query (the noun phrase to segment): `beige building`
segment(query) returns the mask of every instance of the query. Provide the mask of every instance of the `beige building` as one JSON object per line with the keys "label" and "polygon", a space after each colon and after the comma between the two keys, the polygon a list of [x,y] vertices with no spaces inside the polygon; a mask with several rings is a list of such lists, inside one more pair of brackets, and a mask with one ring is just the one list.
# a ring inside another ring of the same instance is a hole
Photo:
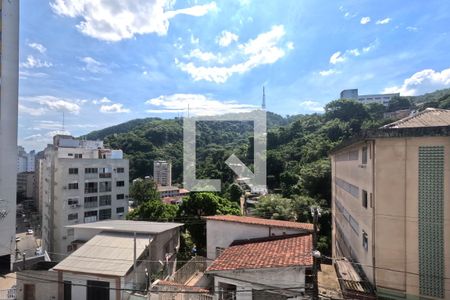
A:
{"label": "beige building", "polygon": [[172,182],[172,167],[171,162],[165,161],[154,161],[154,167],[153,171],[154,175],[153,177],[155,182],[158,186],[171,186]]}
{"label": "beige building", "polygon": [[0,0],[1,19],[0,20],[0,80],[1,84],[0,89],[0,269],[9,269],[11,255],[15,250],[15,227],[16,205],[16,175],[18,105],[18,84],[19,20],[19,0],[12,1]]}
{"label": "beige building", "polygon": [[72,251],[71,241],[73,236],[73,230],[65,226],[81,223],[95,222],[100,220],[117,219],[124,219],[128,208],[129,175],[129,162],[123,158],[122,150],[112,150],[104,148],[102,141],[89,141],[76,139],[70,136],[56,135],[54,139],[54,143],[45,149],[44,158],[40,162],[37,174],[39,187],[39,205],[42,209],[42,237],[43,249],[49,252],[54,260],[59,258],[56,254],[65,254]]}
{"label": "beige building", "polygon": [[420,113],[385,126],[346,143],[337,148],[331,153],[332,173],[333,257],[345,257],[357,263],[362,270],[367,280],[376,288],[377,294],[385,299],[450,299],[450,135],[450,110],[428,109]]}

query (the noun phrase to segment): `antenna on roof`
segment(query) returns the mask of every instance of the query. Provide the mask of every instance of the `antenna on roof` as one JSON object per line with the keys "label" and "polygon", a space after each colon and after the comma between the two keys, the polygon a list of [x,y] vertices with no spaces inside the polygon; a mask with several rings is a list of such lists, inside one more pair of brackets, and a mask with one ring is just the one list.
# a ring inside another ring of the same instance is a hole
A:
{"label": "antenna on roof", "polygon": [[261,108],[264,110],[266,109],[266,101],[265,92],[265,88],[263,85],[263,93],[262,100],[262,104]]}

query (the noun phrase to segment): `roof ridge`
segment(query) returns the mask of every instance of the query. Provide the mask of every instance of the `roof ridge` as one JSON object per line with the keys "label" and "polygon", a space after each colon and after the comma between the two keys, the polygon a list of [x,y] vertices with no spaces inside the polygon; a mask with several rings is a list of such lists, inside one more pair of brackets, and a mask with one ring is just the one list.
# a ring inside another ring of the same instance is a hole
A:
{"label": "roof ridge", "polygon": [[248,244],[259,243],[275,241],[305,236],[310,235],[312,234],[310,233],[300,233],[296,234],[290,234],[280,235],[265,237],[257,238],[245,239],[235,240],[231,243],[229,247],[236,246],[238,246]]}

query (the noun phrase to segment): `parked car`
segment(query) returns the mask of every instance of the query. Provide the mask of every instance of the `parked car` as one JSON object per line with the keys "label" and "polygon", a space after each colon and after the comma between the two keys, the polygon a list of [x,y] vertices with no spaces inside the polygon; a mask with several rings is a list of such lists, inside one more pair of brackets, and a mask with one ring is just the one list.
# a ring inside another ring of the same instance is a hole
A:
{"label": "parked car", "polygon": [[16,237],[16,242],[18,242],[22,239],[20,237]]}
{"label": "parked car", "polygon": [[28,229],[26,234],[28,235],[32,235],[34,233],[32,229]]}

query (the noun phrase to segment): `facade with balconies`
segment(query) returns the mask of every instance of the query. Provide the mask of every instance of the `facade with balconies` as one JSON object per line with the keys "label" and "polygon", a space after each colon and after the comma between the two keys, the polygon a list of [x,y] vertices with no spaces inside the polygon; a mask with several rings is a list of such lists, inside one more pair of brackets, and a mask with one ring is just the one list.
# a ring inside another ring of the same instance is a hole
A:
{"label": "facade with balconies", "polygon": [[42,232],[43,247],[53,259],[58,260],[64,257],[71,252],[71,241],[73,237],[73,231],[65,226],[111,219],[116,220],[125,218],[125,214],[128,210],[129,168],[129,162],[123,158],[122,151],[105,149],[101,141],[82,141],[69,136],[55,136],[54,143],[45,150],[45,155],[40,165],[42,169],[38,179],[43,189],[40,199],[43,209]]}

